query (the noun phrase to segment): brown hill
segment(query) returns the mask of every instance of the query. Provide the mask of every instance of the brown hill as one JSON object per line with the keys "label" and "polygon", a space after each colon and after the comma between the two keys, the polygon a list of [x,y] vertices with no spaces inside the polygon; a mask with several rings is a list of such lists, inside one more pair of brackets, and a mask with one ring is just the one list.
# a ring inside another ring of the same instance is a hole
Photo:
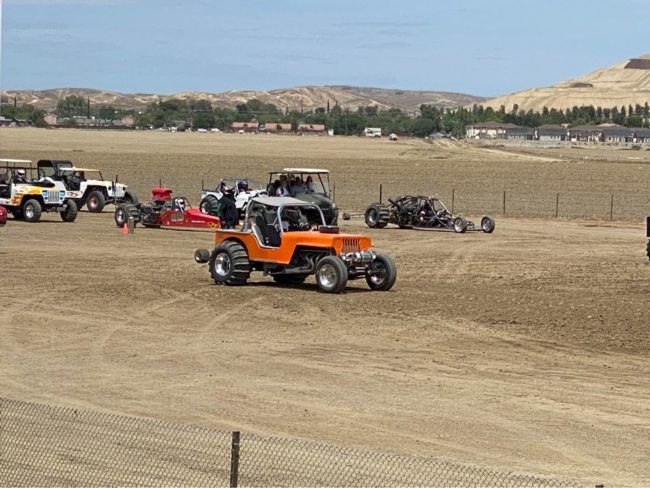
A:
{"label": "brown hill", "polygon": [[89,98],[92,104],[110,104],[117,108],[140,109],[153,102],[173,98],[188,99],[186,98],[209,99],[214,106],[232,108],[251,99],[256,98],[266,103],[273,103],[280,109],[301,110],[308,110],[327,106],[328,99],[332,108],[337,103],[342,107],[356,110],[360,106],[376,106],[381,109],[395,107],[407,111],[417,110],[421,104],[429,104],[450,108],[481,102],[484,98],[457,93],[343,86],[306,86],[266,91],[232,91],[219,93],[197,92],[183,92],[170,95],[138,94],[124,94],[116,92],[79,88],[64,88],[45,90],[28,90],[6,91],[2,94],[11,100],[15,97],[18,104],[29,104],[43,110],[54,110],[58,100],[70,95],[75,95]]}
{"label": "brown hill", "polygon": [[543,107],[563,109],[584,105],[607,108],[650,103],[650,53],[636,58],[627,60],[607,68],[600,69],[581,77],[560,82],[550,87],[530,89],[502,96],[483,102],[483,106],[498,110],[501,106],[505,106],[506,111],[511,111],[515,104],[522,110],[542,111]]}

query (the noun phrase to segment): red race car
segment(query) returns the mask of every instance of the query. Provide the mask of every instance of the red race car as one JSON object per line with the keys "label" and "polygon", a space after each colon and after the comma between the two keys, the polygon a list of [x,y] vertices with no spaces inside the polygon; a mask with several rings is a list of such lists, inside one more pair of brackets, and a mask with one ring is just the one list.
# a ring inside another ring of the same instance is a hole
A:
{"label": "red race car", "polygon": [[114,217],[117,227],[124,227],[129,219],[133,219],[134,224],[141,223],[146,227],[186,230],[205,229],[212,230],[221,228],[221,223],[219,217],[201,213],[199,209],[192,208],[188,200],[184,197],[172,197],[172,190],[168,188],[152,188],[152,201],[140,204],[120,204],[116,208]]}

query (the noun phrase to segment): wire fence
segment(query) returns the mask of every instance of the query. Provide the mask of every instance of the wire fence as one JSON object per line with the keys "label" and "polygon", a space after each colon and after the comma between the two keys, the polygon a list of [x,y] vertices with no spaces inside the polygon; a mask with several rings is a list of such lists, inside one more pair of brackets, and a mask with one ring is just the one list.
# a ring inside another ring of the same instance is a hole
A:
{"label": "wire fence", "polygon": [[56,407],[0,398],[0,487],[146,486],[165,487],[289,486],[404,487],[408,486],[570,488],[582,486],[573,482],[500,472],[430,459],[400,456],[376,451],[358,450],[310,441],[225,432],[208,428],[69,408]]}
{"label": "wire fence", "polygon": [[[451,211],[471,215],[482,214],[542,218],[583,219],[643,221],[650,212],[650,192],[616,192],[612,193],[594,192],[551,192],[520,190],[516,189],[495,191],[464,188],[448,188],[438,190],[433,196],[438,197]],[[375,201],[387,203],[389,199],[398,195],[390,185],[380,184],[375,194]],[[413,191],[408,194],[430,194]]]}

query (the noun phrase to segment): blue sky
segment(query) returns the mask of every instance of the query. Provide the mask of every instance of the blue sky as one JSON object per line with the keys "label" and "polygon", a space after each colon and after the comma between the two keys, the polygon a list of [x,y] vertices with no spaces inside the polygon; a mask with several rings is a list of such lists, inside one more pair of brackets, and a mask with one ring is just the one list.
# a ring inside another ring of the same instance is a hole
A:
{"label": "blue sky", "polygon": [[424,0],[245,0],[4,0],[3,16],[1,85],[3,89],[35,89],[74,87],[166,94],[182,91],[219,91],[249,89],[269,89],[312,84],[338,84],[462,92],[476,95],[495,96],[531,87],[549,85],[650,51],[650,31],[647,27],[647,0],[621,0],[602,3],[584,0],[466,0],[459,2]]}

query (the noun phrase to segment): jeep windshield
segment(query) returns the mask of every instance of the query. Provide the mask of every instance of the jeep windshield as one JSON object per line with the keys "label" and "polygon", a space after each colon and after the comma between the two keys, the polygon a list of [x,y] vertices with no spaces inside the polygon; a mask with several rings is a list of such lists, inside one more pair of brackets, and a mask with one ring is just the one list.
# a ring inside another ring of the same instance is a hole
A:
{"label": "jeep windshield", "polygon": [[273,188],[276,181],[281,182],[286,178],[288,190],[291,196],[303,193],[315,193],[331,199],[330,186],[329,171],[325,170],[304,168],[285,168],[282,172],[269,172],[269,194],[272,194],[271,189]]}

